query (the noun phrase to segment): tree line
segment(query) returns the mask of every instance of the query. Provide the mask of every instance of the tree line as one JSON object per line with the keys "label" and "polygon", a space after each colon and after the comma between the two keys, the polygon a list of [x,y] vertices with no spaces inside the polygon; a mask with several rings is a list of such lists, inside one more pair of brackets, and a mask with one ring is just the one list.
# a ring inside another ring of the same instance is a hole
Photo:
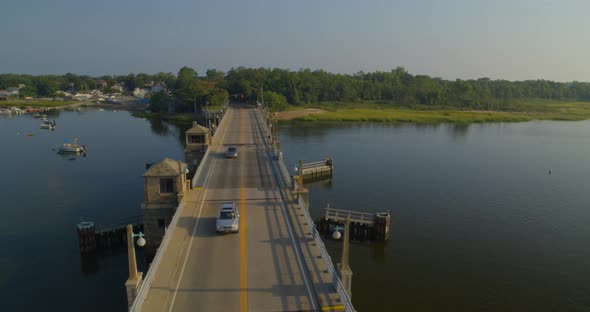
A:
{"label": "tree line", "polygon": [[450,107],[474,109],[488,109],[501,110],[510,109],[514,100],[532,98],[558,100],[590,101],[590,83],[577,81],[564,83],[544,80],[510,81],[485,78],[469,80],[449,80],[423,75],[411,75],[402,66],[389,71],[380,71],[368,73],[360,72],[352,75],[331,73],[321,70],[302,69],[297,71],[274,68],[232,68],[226,73],[213,69],[207,70],[204,75],[199,75],[196,70],[189,67],[182,67],[177,74],[166,73],[92,77],[72,74],[35,76],[10,74],[0,74],[0,89],[22,85],[26,85],[20,91],[23,96],[52,97],[59,90],[72,90],[78,92],[86,90],[101,89],[106,92],[112,92],[111,88],[117,83],[122,84],[129,90],[140,88],[152,83],[159,83],[166,86],[166,91],[152,95],[151,106],[154,111],[164,110],[173,107],[177,111],[193,111],[207,105],[221,105],[229,99],[236,101],[261,101],[263,97],[273,109],[280,110],[290,105],[305,105],[326,102],[355,102],[372,101],[387,105],[403,106]]}

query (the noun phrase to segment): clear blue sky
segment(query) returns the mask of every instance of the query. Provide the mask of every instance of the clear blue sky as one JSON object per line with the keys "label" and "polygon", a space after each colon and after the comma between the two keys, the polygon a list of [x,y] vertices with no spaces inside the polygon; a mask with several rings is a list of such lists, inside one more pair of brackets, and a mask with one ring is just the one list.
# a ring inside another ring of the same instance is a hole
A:
{"label": "clear blue sky", "polygon": [[136,73],[177,72],[184,64],[195,68],[201,73],[210,68],[225,70],[235,66],[324,69],[331,72],[350,73],[361,71],[389,70],[402,65],[411,73],[442,77],[446,79],[487,77],[507,80],[546,79],[561,81],[590,81],[590,0],[547,1],[543,0],[414,0],[410,1],[372,0],[210,0],[110,0],[94,1],[76,0],[0,0],[0,73],[55,74],[73,73],[95,75]]}

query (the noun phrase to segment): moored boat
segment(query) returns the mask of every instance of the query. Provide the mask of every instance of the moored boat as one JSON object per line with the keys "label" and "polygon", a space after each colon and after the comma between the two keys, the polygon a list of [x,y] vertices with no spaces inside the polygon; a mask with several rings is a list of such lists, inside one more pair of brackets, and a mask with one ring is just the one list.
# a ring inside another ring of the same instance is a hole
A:
{"label": "moored boat", "polygon": [[46,119],[44,119],[40,126],[41,129],[47,129],[54,130],[56,125],[55,121],[49,121]]}
{"label": "moored boat", "polygon": [[10,110],[14,115],[19,115],[23,114],[24,111],[16,107],[11,107]]}
{"label": "moored boat", "polygon": [[66,153],[85,153],[86,149],[85,145],[81,145],[77,144],[78,138],[74,138],[73,142],[71,141],[64,141],[64,143],[58,148],[59,152]]}

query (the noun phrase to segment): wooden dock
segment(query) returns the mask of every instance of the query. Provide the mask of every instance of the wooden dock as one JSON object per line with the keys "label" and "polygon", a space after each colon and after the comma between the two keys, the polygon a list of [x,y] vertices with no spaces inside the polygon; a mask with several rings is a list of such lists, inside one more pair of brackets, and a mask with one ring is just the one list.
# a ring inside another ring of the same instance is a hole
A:
{"label": "wooden dock", "polygon": [[[127,236],[126,227],[122,226],[97,229],[94,222],[82,222],[77,225],[77,231],[79,240],[80,252],[84,254],[97,251],[99,252],[111,249],[126,248],[127,246]],[[143,232],[143,224],[135,224],[133,227],[135,232]]]}
{"label": "wooden dock", "polygon": [[331,178],[333,173],[334,163],[331,158],[327,158],[320,161],[313,162],[309,163],[302,163],[300,160],[299,169],[299,173],[302,177],[304,183],[322,180]]}
{"label": "wooden dock", "polygon": [[325,215],[317,223],[317,228],[320,233],[330,236],[336,230],[342,229],[347,219],[350,221],[350,239],[362,241],[387,241],[389,237],[390,219],[389,211],[375,214],[336,209],[328,207],[325,210]]}

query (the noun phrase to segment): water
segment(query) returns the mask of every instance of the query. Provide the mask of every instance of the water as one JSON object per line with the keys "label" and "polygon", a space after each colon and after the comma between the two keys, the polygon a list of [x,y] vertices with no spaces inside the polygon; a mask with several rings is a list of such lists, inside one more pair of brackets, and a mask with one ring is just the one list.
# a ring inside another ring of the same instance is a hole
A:
{"label": "water", "polygon": [[[282,148],[287,165],[292,168],[299,160],[313,161],[328,157],[335,158],[335,173],[331,184],[310,186],[311,215],[319,216],[327,205],[336,208],[372,212],[390,210],[392,216],[391,237],[387,244],[353,243],[350,261],[353,272],[352,297],[355,307],[360,311],[586,311],[590,308],[590,191],[590,147],[589,142],[590,122],[550,122],[546,121],[511,124],[399,126],[378,124],[352,125],[326,125],[310,124],[281,127]],[[341,247],[340,242],[328,241],[327,245],[333,258],[339,262]]]}
{"label": "water", "polygon": [[[82,217],[103,225],[118,223],[123,218],[141,215],[140,205],[143,199],[143,174],[146,162],[154,162],[166,157],[182,159],[183,150],[178,129],[161,123],[153,123],[133,117],[127,112],[114,112],[93,110],[82,112],[56,112],[48,117],[57,121],[57,129],[53,131],[39,129],[40,121],[28,115],[0,119],[0,145],[3,146],[0,158],[0,187],[2,219],[0,223],[0,291],[3,299],[1,311],[126,311],[125,282],[128,276],[126,251],[96,258],[84,259],[80,257],[75,226]],[[87,157],[59,156],[52,148],[78,135],[80,143],[88,147]],[[145,268],[145,263],[140,263],[140,267]]]}
{"label": "water", "polygon": [[[299,160],[310,161],[332,156],[335,160],[335,174],[331,184],[311,186],[311,213],[318,217],[325,206],[370,212],[390,210],[392,216],[391,239],[387,244],[352,243],[350,264],[353,270],[353,302],[359,311],[586,311],[590,308],[590,238],[589,146],[590,121],[578,122],[539,122],[463,126],[330,125],[307,124],[281,127],[282,146],[287,165],[292,168]],[[64,112],[48,117],[57,121],[57,131],[39,130],[39,121],[29,116],[0,119],[0,173],[1,207],[4,217],[0,223],[0,291],[3,295],[3,311],[126,311],[125,282],[128,275],[125,252],[82,261],[74,226],[83,216],[102,225],[141,214],[139,206],[143,199],[143,174],[146,163],[169,157],[179,159],[183,157],[181,129],[162,123],[153,123],[132,117],[126,112],[89,111],[85,112]],[[50,149],[75,135],[89,148],[87,157],[62,157]],[[332,257],[339,259],[340,242],[326,241]]]}

